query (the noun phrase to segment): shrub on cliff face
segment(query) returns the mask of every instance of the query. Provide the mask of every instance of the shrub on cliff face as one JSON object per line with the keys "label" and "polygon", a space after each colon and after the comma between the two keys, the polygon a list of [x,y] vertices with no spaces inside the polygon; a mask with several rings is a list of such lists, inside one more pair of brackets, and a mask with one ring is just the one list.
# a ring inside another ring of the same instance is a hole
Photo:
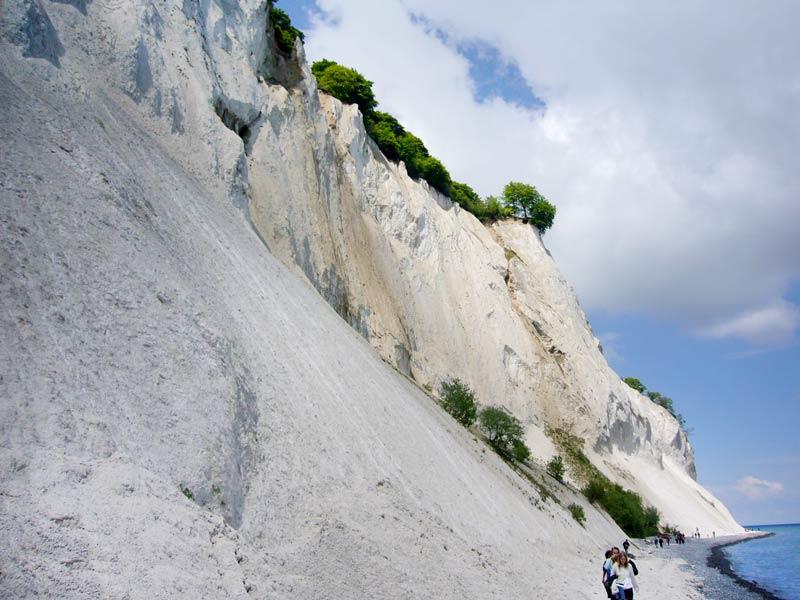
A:
{"label": "shrub on cliff face", "polygon": [[582,490],[586,498],[591,502],[599,504],[628,535],[634,537],[647,537],[656,533],[658,529],[659,513],[654,507],[645,506],[640,496],[634,492],[625,489],[601,476],[593,479]]}
{"label": "shrub on cliff face", "polygon": [[440,391],[441,403],[445,410],[449,413],[465,427],[469,427],[475,422],[477,415],[477,406],[473,391],[465,384],[456,378],[449,382],[443,382],[440,387]]}
{"label": "shrub on cliff face", "polygon": [[583,508],[579,505],[573,503],[568,506],[568,508],[573,517],[578,523],[582,525],[585,521],[585,512]]}
{"label": "shrub on cliff face", "polygon": [[487,436],[489,442],[497,452],[504,456],[513,458],[524,453],[523,447],[527,450],[526,459],[530,453],[523,441],[524,430],[518,419],[504,408],[495,406],[483,408],[479,415],[481,427]]}
{"label": "shrub on cliff face", "polygon": [[553,477],[560,482],[563,482],[563,478],[565,471],[563,460],[561,456],[557,455],[552,458],[548,463],[546,467],[547,472]]}
{"label": "shrub on cliff face", "polygon": [[291,53],[294,47],[295,40],[298,38],[302,41],[304,40],[304,34],[299,30],[292,26],[290,18],[287,13],[278,8],[273,7],[269,9],[269,18],[275,33],[275,38],[278,48],[285,53]]}

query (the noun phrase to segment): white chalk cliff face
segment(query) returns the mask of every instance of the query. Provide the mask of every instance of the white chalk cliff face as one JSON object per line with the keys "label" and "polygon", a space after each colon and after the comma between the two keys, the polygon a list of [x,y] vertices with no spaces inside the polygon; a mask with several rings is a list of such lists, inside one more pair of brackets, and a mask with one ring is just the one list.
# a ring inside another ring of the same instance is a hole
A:
{"label": "white chalk cliff face", "polygon": [[723,505],[697,483],[693,453],[688,438],[669,413],[626,385],[609,367],[571,286],[563,277],[535,229],[516,220],[486,226],[423,182],[409,179],[403,166],[387,161],[366,134],[358,108],[316,91],[314,79],[304,65],[302,79],[294,79],[289,90],[272,86],[247,146],[251,219],[273,254],[305,276],[331,305],[392,365],[421,385],[433,389],[452,376],[468,382],[485,404],[504,404],[528,426],[529,445],[547,459],[556,451],[544,433],[547,428],[562,428],[587,440],[586,453],[610,478],[639,493],[662,512],[665,522],[690,530],[742,531]]}
{"label": "white chalk cliff face", "polygon": [[[559,589],[574,599],[597,596],[597,556],[625,535],[606,517],[570,490],[553,488],[562,504],[546,499],[385,361],[423,386],[457,375],[474,386],[483,402],[504,403],[526,423],[533,451],[546,460],[554,451],[544,426],[567,428],[587,440],[586,452],[601,469],[660,508],[667,522],[719,533],[741,530],[722,505],[695,482],[691,448],[672,417],[622,384],[608,367],[571,290],[532,228],[511,221],[487,227],[383,158],[365,136],[359,112],[317,92],[306,65],[285,60],[273,47],[263,1],[7,0],[0,5],[0,228],[0,596],[12,598],[529,598],[532,592]],[[652,557],[644,583],[674,598],[696,597],[674,566]],[[569,580],[530,566],[546,558],[569,572]],[[586,508],[586,527],[578,525],[564,507],[572,501]]]}

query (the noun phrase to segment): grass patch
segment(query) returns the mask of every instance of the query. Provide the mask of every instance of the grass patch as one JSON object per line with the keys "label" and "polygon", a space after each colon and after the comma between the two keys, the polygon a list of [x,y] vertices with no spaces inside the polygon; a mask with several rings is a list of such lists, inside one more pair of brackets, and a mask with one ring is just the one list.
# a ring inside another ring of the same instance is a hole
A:
{"label": "grass patch", "polygon": [[574,519],[580,524],[583,525],[585,521],[585,513],[584,508],[577,504],[573,503],[568,506],[569,510]]}

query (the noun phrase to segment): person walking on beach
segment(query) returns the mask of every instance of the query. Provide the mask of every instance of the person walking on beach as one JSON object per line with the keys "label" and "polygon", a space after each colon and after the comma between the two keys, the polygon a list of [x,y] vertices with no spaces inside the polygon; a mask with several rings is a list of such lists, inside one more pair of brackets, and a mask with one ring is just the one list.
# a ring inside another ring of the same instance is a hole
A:
{"label": "person walking on beach", "polygon": [[623,545],[624,552],[627,553],[629,548],[630,544],[628,539],[625,539],[625,540],[622,545]]}
{"label": "person walking on beach", "polygon": [[663,537],[659,537],[659,545],[662,549],[663,548],[663,544],[664,542]]}
{"label": "person walking on beach", "polygon": [[611,567],[613,563],[611,558],[612,554],[612,550],[607,550],[605,553],[605,557],[602,568],[602,582],[608,598],[610,599],[612,595],[611,590]]}
{"label": "person walking on beach", "polygon": [[612,584],[613,580],[612,571],[620,554],[618,547],[612,547],[612,549],[605,554],[606,558],[603,564],[603,584],[609,599],[612,599]]}
{"label": "person walking on beach", "polygon": [[625,552],[619,554],[617,561],[612,567],[612,572],[614,592],[619,600],[633,600],[635,591],[638,592],[638,583],[635,575],[634,568]]}

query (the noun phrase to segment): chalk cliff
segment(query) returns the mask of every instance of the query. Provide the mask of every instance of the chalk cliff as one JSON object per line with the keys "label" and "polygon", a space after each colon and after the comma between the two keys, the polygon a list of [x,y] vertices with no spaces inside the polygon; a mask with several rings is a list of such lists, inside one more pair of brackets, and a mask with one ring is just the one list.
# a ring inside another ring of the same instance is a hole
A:
{"label": "chalk cliff", "polygon": [[[0,343],[0,596],[19,598],[528,598],[532,590],[565,589],[563,581],[530,565],[545,556],[570,570],[567,596],[596,597],[598,552],[625,534],[572,490],[552,487],[561,505],[539,492],[439,409],[421,389],[454,375],[472,384],[482,402],[503,403],[524,421],[534,454],[545,460],[557,450],[544,430],[563,427],[586,440],[585,452],[608,476],[641,493],[670,523],[722,533],[741,530],[722,505],[695,482],[692,449],[674,419],[620,382],[607,365],[577,300],[533,228],[515,221],[486,226],[382,157],[365,134],[358,110],[318,93],[301,55],[289,60],[274,49],[263,1],[9,0],[0,6],[0,124],[4,148],[0,158]],[[676,598],[694,597],[673,566],[652,559],[650,584]],[[564,507],[572,501],[586,508],[586,527],[577,524]]]}

